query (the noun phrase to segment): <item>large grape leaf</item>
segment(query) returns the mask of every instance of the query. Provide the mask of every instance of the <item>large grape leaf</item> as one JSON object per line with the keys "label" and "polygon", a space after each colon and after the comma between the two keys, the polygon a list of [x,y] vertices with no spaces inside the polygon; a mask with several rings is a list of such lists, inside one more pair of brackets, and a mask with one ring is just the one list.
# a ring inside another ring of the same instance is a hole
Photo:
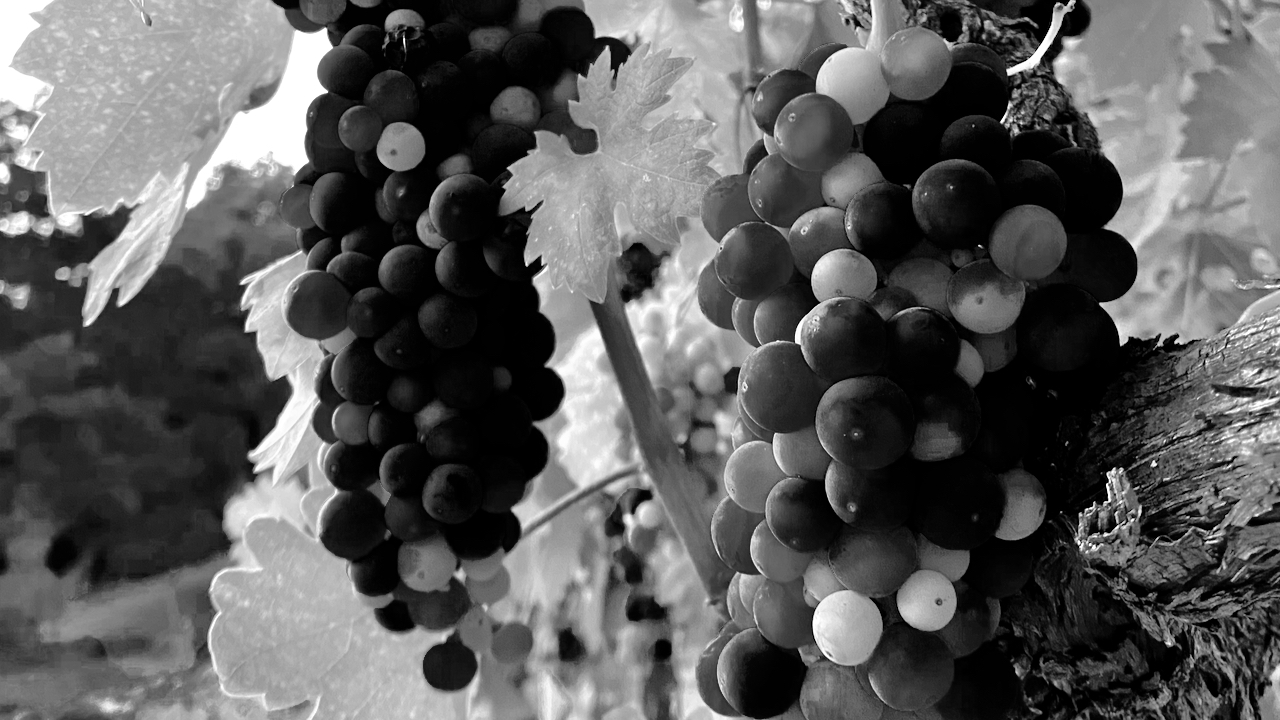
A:
{"label": "large grape leaf", "polygon": [[254,473],[271,470],[273,484],[292,476],[313,462],[322,444],[311,425],[312,415],[318,400],[314,393],[313,378],[321,358],[318,353],[292,370],[288,376],[292,391],[289,401],[278,417],[275,426],[249,455],[249,460],[254,463]]}
{"label": "large grape leaf", "polygon": [[322,353],[318,343],[301,336],[290,328],[285,321],[283,309],[285,290],[290,282],[305,269],[306,257],[304,253],[295,252],[246,277],[242,283],[245,287],[241,302],[241,308],[248,311],[245,324],[246,332],[255,333],[258,350],[261,354],[268,377],[273,380],[283,377],[307,361],[320,359]]}
{"label": "large grape leaf", "polygon": [[577,125],[598,131],[599,150],[587,155],[574,154],[564,137],[538,130],[536,149],[512,165],[501,206],[503,213],[535,209],[525,254],[528,260],[542,256],[555,286],[566,285],[593,301],[602,302],[613,262],[623,249],[614,218],[615,204],[625,204],[636,229],[664,246],[675,247],[679,240],[676,217],[697,215],[702,192],[718,175],[708,164],[714,154],[697,146],[714,128],[710,121],[666,116],[649,128],[644,125],[647,116],[670,101],[669,90],[691,66],[692,60],[671,57],[670,50],[652,51],[647,43],[636,50],[618,72],[615,88],[607,51],[578,82],[580,101],[570,103],[570,112]]}
{"label": "large grape leaf", "polygon": [[91,324],[106,306],[111,290],[120,288],[119,305],[134,297],[162,260],[185,212],[185,200],[200,168],[208,162],[235,114],[257,103],[281,79],[291,46],[292,30],[276,7],[260,0],[153,0],[147,7],[153,22],[148,27],[127,3],[95,0],[57,0],[32,16],[39,24],[15,55],[12,68],[52,85],[27,144],[38,153],[35,169],[48,172],[50,207],[55,216],[142,203],[119,238],[95,260],[83,310],[84,323]]}
{"label": "large grape leaf", "polygon": [[1106,0],[1089,4],[1093,14],[1089,29],[1077,42],[1076,49],[1088,58],[1092,89],[1098,95],[1105,96],[1115,89],[1130,86],[1149,88],[1171,73],[1181,71],[1182,46],[1188,36],[1202,41],[1215,34],[1214,16],[1207,1],[1200,0]]}
{"label": "large grape leaf", "polygon": [[259,518],[248,525],[245,541],[260,567],[227,569],[215,576],[210,593],[217,613],[209,631],[209,649],[224,692],[235,697],[259,697],[268,709],[291,707],[310,700],[313,704],[308,720],[442,720],[458,717],[459,694],[452,697],[433,692],[421,678],[422,655],[439,637],[420,631],[392,635],[381,628],[352,592],[343,561],[327,553],[318,542],[281,518]]}

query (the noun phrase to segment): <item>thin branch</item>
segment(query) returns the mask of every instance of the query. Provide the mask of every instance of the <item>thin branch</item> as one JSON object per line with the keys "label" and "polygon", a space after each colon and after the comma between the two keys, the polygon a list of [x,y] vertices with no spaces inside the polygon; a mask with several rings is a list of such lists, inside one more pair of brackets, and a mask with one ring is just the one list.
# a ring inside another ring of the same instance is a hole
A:
{"label": "thin branch", "polygon": [[527,537],[547,524],[557,516],[579,502],[604,489],[615,482],[630,478],[639,473],[639,467],[635,465],[630,465],[585,485],[579,487],[573,491],[561,497],[530,520],[523,528],[523,536]]}

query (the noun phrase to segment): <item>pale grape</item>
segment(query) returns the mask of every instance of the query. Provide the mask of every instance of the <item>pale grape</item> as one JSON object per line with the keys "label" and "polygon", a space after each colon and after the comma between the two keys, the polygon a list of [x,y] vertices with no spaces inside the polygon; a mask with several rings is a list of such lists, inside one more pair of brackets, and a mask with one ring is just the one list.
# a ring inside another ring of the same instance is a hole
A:
{"label": "pale grape", "polygon": [[374,409],[374,405],[365,405],[349,402],[343,402],[334,412],[332,419],[333,430],[338,439],[348,445],[362,445],[369,442],[369,420]]}
{"label": "pale grape", "polygon": [[981,355],[986,373],[992,373],[1004,368],[1013,360],[1017,353],[1016,330],[1016,325],[1001,332],[993,334],[976,334],[968,338]]}
{"label": "pale grape", "polygon": [[839,590],[825,597],[815,609],[813,620],[813,634],[819,649],[828,660],[843,666],[855,666],[866,662],[871,656],[883,632],[884,622],[880,610],[870,598],[850,590]]}
{"label": "pale grape", "polygon": [[482,580],[468,577],[465,582],[465,586],[473,600],[480,604],[492,604],[504,598],[510,590],[510,576],[504,565],[490,578]]}
{"label": "pale grape", "polygon": [[998,476],[1005,498],[1003,515],[995,536],[1001,540],[1014,541],[1028,537],[1040,527],[1046,516],[1046,495],[1044,487],[1035,476],[1021,468],[1015,468],[1002,473]]}
{"label": "pale grape", "polygon": [[534,129],[542,115],[542,108],[537,96],[528,88],[513,85],[503,89],[490,104],[490,116],[495,124],[508,124],[530,131]]}
{"label": "pale grape", "polygon": [[847,589],[836,577],[825,554],[820,553],[811,560],[804,573],[803,580],[806,593],[813,598],[812,605],[816,606],[819,602],[833,593]]}
{"label": "pale grape", "polygon": [[384,22],[384,28],[385,32],[390,33],[403,28],[414,28],[418,30],[422,30],[426,28],[426,23],[423,17],[418,13],[412,10],[406,9],[397,9],[388,14]]}
{"label": "pale grape", "polygon": [[772,441],[774,458],[778,466],[786,476],[803,478],[819,481],[823,479],[832,460],[819,441],[816,426],[810,426],[804,429],[790,433],[776,433]]}
{"label": "pale grape", "polygon": [[912,574],[897,591],[896,598],[897,608],[904,621],[916,629],[928,632],[940,630],[948,624],[956,612],[957,596],[952,581],[936,570],[921,569]]}
{"label": "pale grape", "polygon": [[426,149],[425,139],[416,127],[406,122],[392,122],[385,127],[378,141],[376,152],[379,161],[386,167],[395,172],[401,172],[411,170],[419,165],[425,157]]}
{"label": "pale grape", "polygon": [[[473,169],[472,162],[470,156],[464,153],[455,153],[439,163],[436,172],[438,180],[443,180],[454,175],[467,174],[471,173]],[[429,214],[424,211],[423,216],[429,218]]]}
{"label": "pale grape", "polygon": [[1024,282],[1009,276],[1003,272],[990,260],[981,260],[969,264],[956,271],[949,281],[947,287],[947,302],[952,316],[960,325],[973,332],[981,334],[992,334],[1001,332],[1015,325],[1026,299],[1026,286]]}
{"label": "pale grape", "polygon": [[471,608],[458,622],[455,628],[461,642],[475,652],[480,654],[487,653],[492,645],[494,633],[493,622],[484,609],[478,605]]}
{"label": "pale grape", "polygon": [[486,580],[492,578],[502,569],[506,554],[504,550],[499,549],[495,554],[476,560],[463,560],[461,566],[467,578],[473,578],[479,580]]}
{"label": "pale grape", "polygon": [[920,26],[913,26],[899,31],[890,37],[881,50],[881,67],[889,89],[893,95],[904,100],[918,101],[933,97],[945,84],[952,69],[952,56],[946,41],[935,32]]}
{"label": "pale grape", "polygon": [[951,313],[947,301],[947,287],[953,273],[952,269],[942,262],[933,258],[915,257],[899,263],[889,274],[886,281],[886,286],[902,288],[910,292],[922,306],[934,309],[949,317]]}
{"label": "pale grape", "polygon": [[726,492],[731,499],[742,508],[751,512],[764,513],[766,500],[772,488],[786,476],[775,460],[772,445],[767,442],[756,440],[744,444],[735,450],[727,460],[723,476]]}
{"label": "pale grape", "polygon": [[984,376],[985,372],[982,356],[974,345],[966,339],[960,339],[960,352],[955,371],[970,387],[977,387]]}
{"label": "pale grape", "polygon": [[920,569],[936,571],[952,582],[958,581],[968,569],[971,553],[967,550],[956,550],[943,548],[930,541],[922,535],[917,535],[917,551]]}
{"label": "pale grape", "polygon": [[854,196],[865,187],[885,180],[883,175],[873,160],[863,152],[853,151],[823,173],[821,184],[822,195],[827,205],[844,211]]}
{"label": "pale grape", "polygon": [[836,52],[825,61],[819,70],[815,86],[817,92],[832,97],[844,107],[854,125],[864,124],[888,102],[890,90],[881,68],[879,54],[860,48],[846,48]]}
{"label": "pale grape", "polygon": [[645,501],[641,503],[636,507],[634,512],[635,522],[640,526],[646,528],[655,529],[661,526],[665,518],[665,512],[659,501],[655,499]]}
{"label": "pale grape", "polygon": [[443,589],[452,577],[458,560],[441,534],[427,539],[403,544],[398,551],[398,571],[404,585],[419,592],[427,592]]}
{"label": "pale grape", "polygon": [[1061,220],[1051,211],[1038,205],[1027,204],[1013,207],[1003,213],[996,221],[991,230],[988,247],[991,259],[999,269],[1011,277],[1029,281],[1042,279],[1052,274],[1061,264],[1067,249],[1067,235]]}
{"label": "pale grape", "polygon": [[765,578],[782,583],[790,582],[801,578],[814,554],[797,552],[783,544],[773,535],[766,522],[761,521],[753,533],[750,544],[750,555],[756,567]]}
{"label": "pale grape", "polygon": [[533,634],[528,625],[517,622],[509,622],[500,626],[493,634],[490,650],[494,659],[503,664],[510,665],[524,662],[533,648]]}
{"label": "pale grape", "polygon": [[815,265],[810,278],[812,292],[819,303],[837,297],[847,297],[866,300],[874,293],[878,284],[878,273],[872,261],[864,255],[853,249],[837,249],[824,254]]}
{"label": "pale grape", "polygon": [[340,352],[353,342],[357,336],[350,328],[346,328],[337,334],[320,342],[322,348],[332,354],[336,354]]}
{"label": "pale grape", "polygon": [[704,395],[719,395],[724,393],[724,374],[716,364],[709,362],[699,364],[694,372],[693,383],[697,390]]}

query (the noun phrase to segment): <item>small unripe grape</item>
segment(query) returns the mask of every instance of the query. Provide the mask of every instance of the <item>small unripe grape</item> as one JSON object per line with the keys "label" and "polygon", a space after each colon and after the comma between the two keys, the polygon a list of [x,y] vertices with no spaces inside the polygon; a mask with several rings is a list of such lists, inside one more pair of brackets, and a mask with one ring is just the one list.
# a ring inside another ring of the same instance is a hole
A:
{"label": "small unripe grape", "polygon": [[399,574],[406,587],[421,592],[429,592],[442,589],[448,585],[456,567],[457,559],[442,535],[437,535],[424,540],[403,544],[399,550],[398,563]]}
{"label": "small unripe grape", "polygon": [[897,591],[896,598],[897,607],[905,622],[917,629],[929,632],[940,630],[948,624],[956,611],[956,592],[951,580],[935,570],[921,569],[912,574]]}
{"label": "small unripe grape", "polygon": [[389,169],[395,172],[401,172],[411,170],[419,165],[425,157],[426,149],[425,141],[420,131],[408,122],[392,122],[385,127],[377,143],[377,155],[380,162]]}

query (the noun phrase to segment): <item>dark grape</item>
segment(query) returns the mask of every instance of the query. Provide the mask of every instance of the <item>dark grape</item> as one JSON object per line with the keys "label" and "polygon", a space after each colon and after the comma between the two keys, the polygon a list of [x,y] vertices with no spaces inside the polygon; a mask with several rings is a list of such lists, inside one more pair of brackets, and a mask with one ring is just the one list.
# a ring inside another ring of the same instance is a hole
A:
{"label": "dark grape", "polygon": [[487,181],[478,176],[469,174],[458,174],[450,177],[441,182],[431,194],[429,205],[430,220],[437,232],[447,240],[459,242],[466,242],[475,240],[492,230],[497,212],[497,196]]}
{"label": "dark grape", "polygon": [[580,74],[587,75],[587,65],[595,64],[607,48],[610,53],[610,67],[615,76],[619,69],[629,58],[631,54],[631,48],[625,43],[615,37],[596,37],[591,52],[588,56],[587,60],[579,70]]}
{"label": "dark grape", "polygon": [[347,574],[357,592],[369,596],[379,596],[391,593],[400,583],[398,568],[398,552],[402,543],[398,538],[392,538],[381,542],[376,548],[366,555],[349,563],[347,569]]}
{"label": "dark grape", "polygon": [[449,579],[446,587],[440,590],[421,592],[402,587],[396,597],[405,602],[416,625],[428,631],[437,632],[452,629],[471,608],[473,604],[466,588],[458,578],[454,577]]}
{"label": "dark grape", "polygon": [[995,472],[1003,472],[1016,466],[1027,453],[1030,447],[1030,435],[1034,414],[1030,391],[1025,382],[1006,373],[985,376],[976,390],[981,409],[982,422],[978,436],[970,452]]}
{"label": "dark grape", "polygon": [[331,376],[332,368],[336,355],[327,355],[322,358],[317,367],[316,373],[313,377],[313,390],[320,403],[329,405],[332,409],[346,400],[339,394],[333,384]]}
{"label": "dark grape", "polygon": [[[974,63],[986,66],[997,78],[1007,79],[1007,66],[1002,56],[990,47],[980,43],[958,43],[950,47],[953,65],[964,63]],[[1007,80],[1003,83],[1007,86]]]}
{"label": "dark grape", "polygon": [[839,518],[853,529],[868,532],[887,532],[905,524],[911,513],[915,487],[914,477],[907,462],[901,461],[877,470],[861,470],[837,461],[829,464],[825,477],[824,486],[827,501]]}
{"label": "dark grape", "polygon": [[371,257],[357,252],[340,252],[329,263],[324,270],[340,281],[350,292],[354,293],[366,288],[376,287],[378,283],[378,261]]}
{"label": "dark grape", "polygon": [[806,364],[800,346],[792,342],[778,341],[763,345],[750,353],[742,365],[738,398],[754,421],[773,432],[796,432],[813,423],[814,414],[823,395],[824,384]]}
{"label": "dark grape", "polygon": [[742,339],[754,347],[759,347],[760,343],[754,332],[754,315],[759,303],[755,301],[751,301],[740,299],[734,299],[731,309],[731,321],[734,329]]}
{"label": "dark grape", "polygon": [[771,73],[761,80],[752,99],[751,110],[752,116],[758,128],[766,134],[773,134],[775,123],[784,106],[793,99],[801,95],[815,92],[815,77],[794,69],[784,68]]}
{"label": "dark grape", "polygon": [[416,305],[427,299],[436,290],[435,266],[437,259],[437,253],[419,245],[400,245],[387,252],[380,262],[377,273],[379,283],[387,292],[399,300],[411,306]]}
{"label": "dark grape", "polygon": [[340,44],[357,47],[363,51],[376,63],[382,59],[382,48],[385,36],[382,26],[370,24],[357,24],[349,29],[342,37]]}
{"label": "dark grape", "polygon": [[525,32],[514,35],[503,48],[502,56],[511,77],[517,84],[529,87],[537,87],[553,83],[564,68],[564,61],[559,50],[551,40],[537,32]]}
{"label": "dark grape", "polygon": [[312,417],[312,428],[324,443],[337,443],[338,439],[334,431],[332,420],[336,405],[320,402],[315,407]]}
{"label": "dark grape", "polygon": [[485,258],[482,244],[473,242],[448,242],[439,252],[435,260],[435,275],[441,286],[452,294],[465,298],[478,298],[487,293],[498,279],[489,268]]}
{"label": "dark grape", "polygon": [[434,173],[429,173],[420,167],[410,171],[394,172],[387,176],[383,183],[382,192],[388,211],[398,219],[407,222],[416,222],[423,211],[427,210],[430,197],[437,184]]}
{"label": "dark grape", "polygon": [[1067,372],[1081,369],[1096,362],[1110,360],[1119,350],[1119,335],[1115,324],[1110,316],[1087,291],[1074,285],[1056,284],[1043,286],[1029,294],[1017,324],[1018,354],[1033,366],[1051,372]]}
{"label": "dark grape", "polygon": [[804,663],[797,657],[769,643],[757,629],[747,629],[735,636],[724,646],[717,664],[718,685],[727,702],[742,715],[752,718],[769,718],[782,714],[799,698],[806,671]]}
{"label": "dark grape", "polygon": [[999,601],[984,595],[962,580],[955,583],[957,598],[955,613],[947,625],[937,632],[938,637],[945,643],[953,658],[961,658],[973,653],[985,643],[993,638],[998,628],[1001,613]]}
{"label": "dark grape", "polygon": [[971,115],[985,115],[997,120],[1002,119],[1008,107],[1010,96],[1006,77],[1000,75],[988,65],[975,62],[960,62],[953,65],[951,72],[942,89],[928,101],[931,109],[942,123],[949,124],[959,118]]}
{"label": "dark grape", "polygon": [[1033,549],[1028,540],[1008,541],[992,538],[970,551],[970,562],[963,579],[970,587],[988,597],[999,599],[1010,597],[1018,593],[1031,578],[1034,561]]}
{"label": "dark grape", "polygon": [[329,447],[324,456],[322,469],[327,480],[339,490],[364,490],[379,480],[380,454],[369,445],[351,445],[341,442],[336,442]]}
{"label": "dark grape", "polygon": [[412,370],[426,367],[433,361],[438,352],[430,343],[422,333],[413,314],[409,313],[404,315],[385,333],[375,341],[374,349],[377,356],[386,366],[395,370]]}
{"label": "dark grape", "polygon": [[386,606],[374,610],[374,616],[379,625],[390,632],[402,633],[414,630],[416,626],[409,615],[407,606],[402,602],[394,600]]}
{"label": "dark grape", "polygon": [[1102,228],[1115,216],[1122,202],[1124,191],[1122,179],[1114,164],[1101,152],[1082,148],[1068,148],[1051,153],[1043,162],[1053,170],[1061,180],[1066,192],[1066,213],[1062,216],[1064,225],[1069,232],[1093,231]]}
{"label": "dark grape", "polygon": [[989,173],[977,164],[966,160],[943,160],[932,166],[921,175],[912,192],[912,206],[917,223],[929,240],[943,249],[970,248],[986,241],[990,230],[1002,209],[998,187]]}
{"label": "dark grape", "polygon": [[357,292],[348,306],[347,313],[347,325],[358,338],[377,338],[391,328],[405,311],[395,298],[380,287],[368,287]]}
{"label": "dark grape", "polygon": [[725,497],[720,502],[711,518],[711,537],[718,556],[725,565],[736,572],[748,575],[758,575],[759,571],[750,557],[750,540],[756,526],[765,519],[764,515],[750,512],[737,505],[731,498]]}
{"label": "dark grape", "polygon": [[1038,205],[1051,211],[1062,218],[1066,211],[1066,192],[1061,181],[1053,170],[1042,162],[1028,159],[1014,160],[996,177],[1004,210],[1026,204]]}
{"label": "dark grape", "polygon": [[574,154],[590,154],[598,149],[598,136],[595,130],[583,128],[577,125],[570,114],[564,110],[554,110],[543,115],[535,129],[540,130],[546,130],[566,137]]}
{"label": "dark grape", "polygon": [[1015,160],[1034,160],[1042,162],[1051,154],[1059,150],[1072,147],[1072,142],[1055,131],[1047,129],[1035,129],[1022,132],[1013,136],[1012,141],[1013,156]]}
{"label": "dark grape", "polygon": [[423,445],[434,460],[438,462],[455,462],[471,460],[480,453],[482,446],[479,426],[472,419],[465,417],[455,417],[443,421],[430,430],[423,440]]}
{"label": "dark grape", "polygon": [[1091,232],[1069,234],[1066,254],[1056,271],[1045,279],[1045,283],[1063,283],[1077,286],[1085,290],[1099,302],[1111,302],[1126,294],[1136,281],[1138,273],[1138,259],[1132,244],[1123,236],[1111,230],[1104,229]]}
{"label": "dark grape", "polygon": [[317,535],[322,545],[333,555],[348,560],[355,560],[369,553],[382,542],[386,530],[383,520],[384,508],[379,498],[367,490],[337,491],[323,506],[319,514]]}
{"label": "dark grape", "polygon": [[461,347],[469,342],[475,334],[477,328],[478,316],[474,307],[465,301],[445,293],[437,293],[422,303],[418,311],[417,318],[421,331],[434,346],[443,349],[451,349]]}
{"label": "dark grape", "polygon": [[904,623],[895,623],[886,628],[867,666],[868,678],[874,693],[889,707],[905,711],[922,710],[937,703],[949,690],[955,673],[955,666],[944,642],[934,635],[914,628]]}
{"label": "dark grape", "polygon": [[971,550],[993,536],[1003,513],[1003,492],[994,474],[981,462],[969,456],[961,456],[957,458],[917,465],[919,487],[911,524],[921,534],[940,547],[957,550]]}
{"label": "dark grape", "polygon": [[863,133],[862,145],[864,151],[888,181],[901,184],[914,183],[938,158],[938,146],[945,127],[926,104],[917,102],[896,102],[887,105],[876,113],[867,123]]}
{"label": "dark grape", "polygon": [[1022,689],[1020,680],[1010,661],[996,645],[988,643],[971,655],[955,661],[955,675],[950,689],[936,704],[933,711],[943,720],[1003,720],[1011,716],[1022,703]]}
{"label": "dark grape", "polygon": [[539,32],[555,44],[563,61],[571,66],[576,66],[589,57],[595,47],[595,29],[590,17],[582,9],[561,6],[552,8],[544,14],[540,22]]}
{"label": "dark grape", "polygon": [[417,87],[413,79],[404,73],[397,70],[383,70],[372,77],[363,91],[362,100],[363,104],[373,109],[379,116],[385,125],[395,122],[412,122],[419,114],[419,104]]}
{"label": "dark grape", "polygon": [[762,300],[781,287],[790,279],[795,267],[786,238],[776,229],[763,222],[744,222],[731,229],[721,242],[715,257],[715,267],[717,276],[726,289],[735,296],[742,299],[756,301]]}
{"label": "dark grape", "polygon": [[901,527],[879,533],[857,530],[845,525],[832,543],[828,551],[828,558],[834,575],[846,588],[870,597],[885,597],[894,593],[918,567],[916,540],[909,528]]}
{"label": "dark grape", "polygon": [[461,524],[443,526],[444,533],[450,547],[459,558],[464,560],[485,558],[493,554],[500,548],[505,548],[509,551],[507,543],[514,545],[519,536],[519,520],[510,512],[495,514],[480,510]]}
{"label": "dark grape", "polygon": [[399,411],[406,413],[416,413],[428,404],[434,397],[434,391],[429,373],[399,373],[394,376],[389,385],[386,396],[389,405]]}
{"label": "dark grape", "polygon": [[753,169],[748,182],[748,194],[753,209],[760,220],[776,226],[789,227],[805,212],[825,204],[821,188],[822,173],[801,171],[791,166],[781,155],[774,154],[766,157]]}
{"label": "dark grape", "polygon": [[719,242],[732,230],[740,224],[759,220],[752,207],[748,192],[749,175],[745,174],[723,176],[707,187],[702,196],[700,214],[703,226],[715,241]]}
{"label": "dark grape", "polygon": [[780,648],[794,649],[815,643],[812,626],[814,610],[805,601],[803,581],[794,581],[786,584],[766,579],[757,589],[751,604],[756,627],[767,641]]}
{"label": "dark grape", "polygon": [[318,172],[311,163],[304,163],[294,174],[294,185],[303,184],[310,185],[314,183],[323,173]]}
{"label": "dark grape", "polygon": [[844,43],[830,42],[818,46],[808,53],[798,66],[798,70],[815,79],[823,63],[832,55],[848,46]]}
{"label": "dark grape", "polygon": [[473,106],[482,110],[487,118],[487,112],[490,102],[509,84],[508,69],[499,54],[490,50],[479,49],[469,51],[456,61],[467,83]]}
{"label": "dark grape", "polygon": [[893,286],[886,286],[876,290],[867,301],[886,322],[895,315],[903,310],[921,305],[911,291],[904,288]]}
{"label": "dark grape", "polygon": [[338,353],[334,361],[331,373],[332,383],[339,394],[347,401],[370,405],[383,398],[391,381],[391,370],[379,359],[374,351],[372,342],[364,339],[356,339]]}
{"label": "dark grape", "polygon": [[716,326],[725,330],[734,330],[733,311],[735,298],[724,286],[720,281],[715,272],[715,264],[714,259],[706,263],[699,276],[697,290],[697,296],[699,307],[704,315]]}
{"label": "dark grape", "polygon": [[822,446],[834,460],[862,469],[876,469],[888,466],[903,456],[911,445],[915,430],[915,421],[909,397],[900,387],[885,377],[865,376],[846,379],[831,386],[823,395],[816,411],[816,428]]}
{"label": "dark grape", "polygon": [[367,220],[370,214],[366,185],[357,175],[341,172],[330,172],[320,177],[314,185],[310,198],[310,212],[317,225],[331,235],[340,236],[354,229]]}
{"label": "dark grape", "polygon": [[923,236],[915,216],[912,203],[912,192],[901,185],[889,182],[878,182],[867,186],[856,193],[847,207],[844,217],[844,227],[847,239],[853,248],[872,259],[892,259],[900,257],[918,245]]}
{"label": "dark grape", "polygon": [[533,421],[540,421],[550,418],[559,408],[565,397],[565,387],[563,381],[555,371],[548,367],[539,367],[531,370],[523,371],[517,375],[511,391],[523,400]]}
{"label": "dark grape", "polygon": [[493,366],[473,351],[463,349],[446,353],[433,369],[433,383],[436,396],[451,407],[460,410],[473,410],[482,406],[493,396]]}
{"label": "dark grape", "polygon": [[814,552],[828,545],[842,526],[841,520],[833,511],[827,500],[822,484],[798,477],[789,477],[776,484],[769,493],[766,503],[765,512],[766,521],[770,530],[778,540],[788,547],[799,552]]}
{"label": "dark grape", "polygon": [[877,372],[884,364],[888,356],[888,337],[885,323],[870,304],[854,298],[837,297],[823,302],[811,309],[800,324],[797,338],[806,362],[818,376],[829,382],[835,382],[848,378]]}
{"label": "dark grape", "polygon": [[368,223],[352,230],[341,238],[340,247],[343,252],[356,252],[380,259],[392,246],[389,229],[381,223]]}
{"label": "dark grape", "polygon": [[720,631],[716,638],[707,645],[698,658],[695,671],[695,679],[700,698],[716,714],[728,717],[740,716],[738,711],[729,704],[720,689],[717,677],[717,665],[723,649],[739,630],[735,624],[728,623]]}
{"label": "dark grape", "polygon": [[[356,105],[355,101],[333,93],[324,93],[313,99],[308,108],[306,115],[306,128],[315,145],[321,147],[346,151],[338,134],[338,128],[341,117],[348,110]],[[323,175],[328,170],[321,170],[312,162],[313,169]],[[320,179],[314,178],[311,185]]]}
{"label": "dark grape", "polygon": [[422,504],[420,492],[404,497],[391,496],[387,502],[384,515],[385,523],[392,536],[404,542],[413,542],[433,537],[440,533],[440,525],[428,515]]}
{"label": "dark grape", "polygon": [[384,403],[379,403],[370,415],[368,431],[370,445],[379,450],[384,451],[401,444],[414,442],[417,437],[417,430],[412,415],[391,409]]}
{"label": "dark grape", "polygon": [[392,447],[386,451],[381,459],[378,472],[381,485],[390,495],[398,497],[417,497],[421,505],[420,494],[428,476],[436,465],[424,446],[416,442],[409,442]]}
{"label": "dark grape", "polygon": [[492,455],[480,460],[477,464],[477,470],[481,476],[484,488],[484,498],[480,509],[493,513],[501,513],[509,510],[523,499],[529,486],[522,468],[512,459],[504,456]]}
{"label": "dark grape", "polygon": [[762,344],[778,340],[793,341],[796,336],[796,329],[809,311],[817,304],[809,285],[805,283],[789,283],[775,291],[759,303],[754,314],[753,323],[755,335]]}
{"label": "dark grape", "polygon": [[810,667],[804,681],[799,701],[804,720],[858,720],[862,718],[881,718],[885,707],[859,675],[859,668],[841,666],[824,659]]}
{"label": "dark grape", "polygon": [[429,648],[423,659],[423,675],[429,685],[434,689],[445,692],[455,692],[465,689],[477,675],[479,664],[476,654],[460,642],[444,642]]}
{"label": "dark grape", "polygon": [[378,71],[376,64],[364,50],[353,45],[339,45],[330,49],[320,60],[317,69],[317,75],[320,83],[327,91],[358,102],[362,97],[365,89],[370,80]]}
{"label": "dark grape", "polygon": [[455,60],[470,50],[469,32],[462,25],[451,22],[438,22],[427,28],[425,34],[429,37],[438,57],[449,62]]}
{"label": "dark grape", "polygon": [[536,142],[533,134],[522,128],[504,123],[498,123],[485,128],[476,138],[471,149],[474,174],[486,179],[491,179],[504,172],[506,168],[535,148]]}
{"label": "dark grape", "polygon": [[942,134],[939,146],[939,158],[969,160],[981,166],[993,175],[998,175],[1012,159],[1012,146],[1009,131],[996,119],[983,115],[971,115],[956,120],[950,124]]}
{"label": "dark grape", "polygon": [[955,457],[968,451],[976,441],[982,422],[981,408],[974,391],[963,379],[953,373],[942,375],[925,383],[907,387],[917,422],[915,439],[910,452],[915,459],[930,462]]}

